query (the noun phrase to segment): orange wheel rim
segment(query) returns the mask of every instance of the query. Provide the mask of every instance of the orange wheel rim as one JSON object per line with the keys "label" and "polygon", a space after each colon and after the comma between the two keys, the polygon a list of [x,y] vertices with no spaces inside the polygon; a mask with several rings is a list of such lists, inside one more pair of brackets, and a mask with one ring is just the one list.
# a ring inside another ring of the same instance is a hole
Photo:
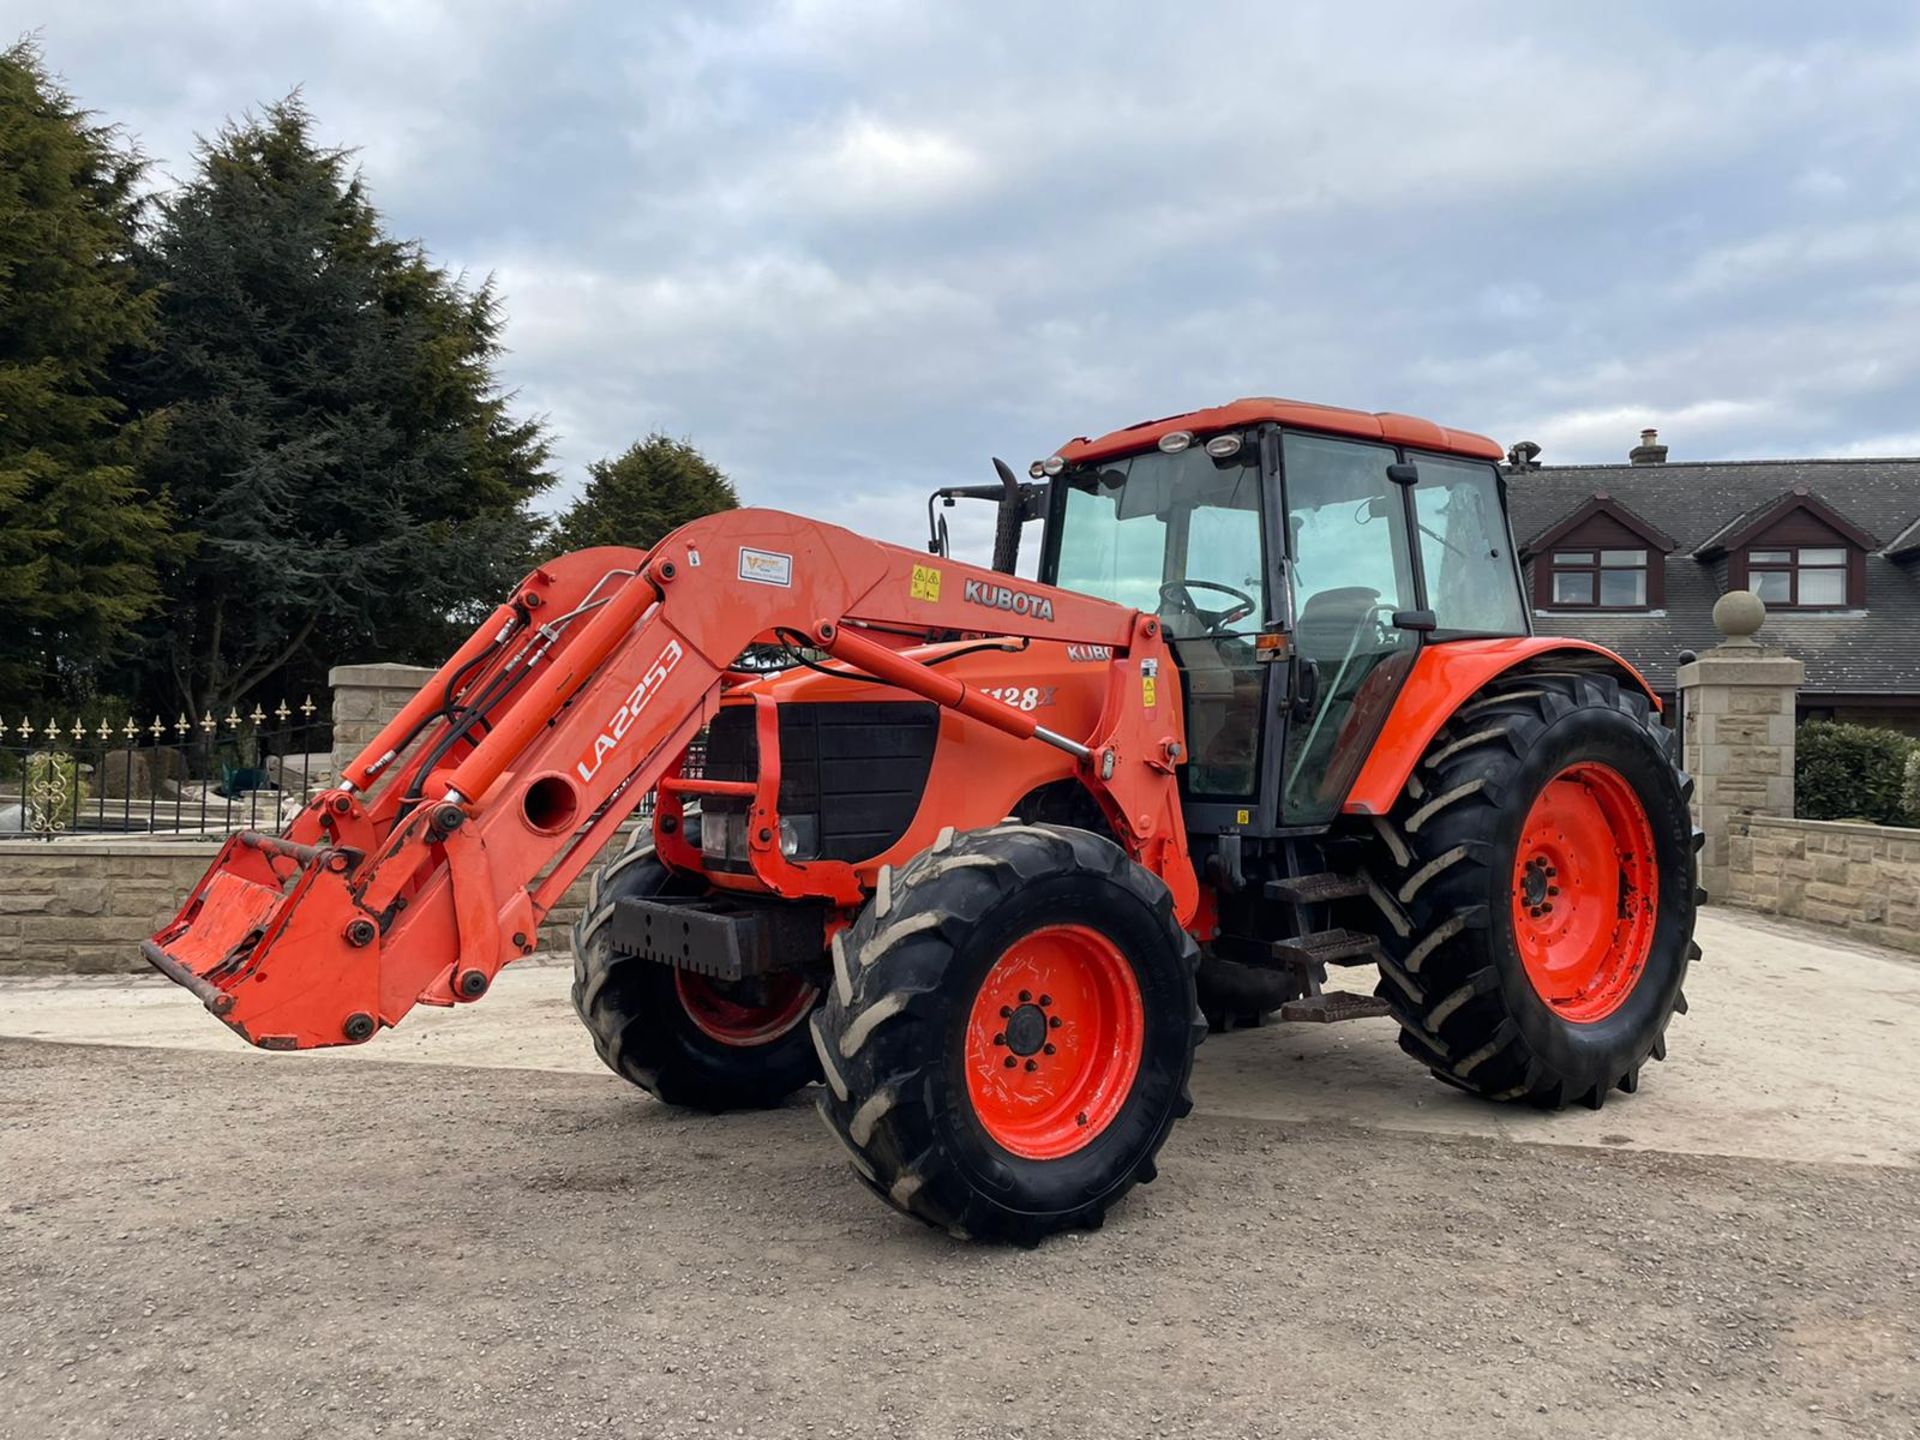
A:
{"label": "orange wheel rim", "polygon": [[1104,1131],[1124,1107],[1140,1066],[1144,1042],[1144,1011],[1139,985],[1130,963],[1114,943],[1096,930],[1080,925],[1052,925],[1032,932],[1011,944],[987,974],[971,1008],[965,1038],[965,1065],[969,1097],[979,1122],[995,1142],[1018,1157],[1054,1160],[1083,1148]]}
{"label": "orange wheel rim", "polygon": [[1584,762],[1562,770],[1539,792],[1526,818],[1513,867],[1512,921],[1515,940],[1528,980],[1542,1000],[1561,1017],[1576,1023],[1592,1023],[1612,1014],[1628,997],[1645,969],[1652,946],[1658,907],[1658,867],[1652,828],[1642,801],[1624,777],[1606,765]]}
{"label": "orange wheel rim", "polygon": [[730,987],[724,987],[706,977],[678,968],[674,970],[677,996],[696,1029],[721,1044],[742,1047],[762,1045],[792,1030],[812,1009],[818,991],[795,972],[780,973],[765,979],[762,999],[749,1000]]}

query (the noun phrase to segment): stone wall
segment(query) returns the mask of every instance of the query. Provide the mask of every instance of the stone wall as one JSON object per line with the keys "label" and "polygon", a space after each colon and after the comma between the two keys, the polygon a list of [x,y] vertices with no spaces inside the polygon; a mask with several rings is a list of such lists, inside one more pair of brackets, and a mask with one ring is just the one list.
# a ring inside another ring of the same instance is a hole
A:
{"label": "stone wall", "polygon": [[171,919],[218,849],[218,841],[196,840],[0,841],[0,976],[53,973],[114,973],[146,970],[138,942]]}
{"label": "stone wall", "polygon": [[1725,900],[1765,913],[1827,925],[1863,941],[1920,954],[1920,830],[1762,816],[1736,816],[1729,821],[1730,862]]}
{"label": "stone wall", "polygon": [[[171,920],[220,847],[216,840],[0,840],[0,977],[58,973],[143,973],[149,970],[138,943]],[[541,930],[542,949],[565,949],[568,928],[584,903],[587,882],[584,877],[566,893]]]}

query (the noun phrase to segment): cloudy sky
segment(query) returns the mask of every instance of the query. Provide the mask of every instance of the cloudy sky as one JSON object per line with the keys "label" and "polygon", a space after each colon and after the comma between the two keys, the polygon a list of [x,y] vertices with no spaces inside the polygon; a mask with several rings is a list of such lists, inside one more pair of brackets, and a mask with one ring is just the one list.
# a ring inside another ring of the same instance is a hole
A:
{"label": "cloudy sky", "polygon": [[498,278],[511,314],[506,380],[552,425],[569,494],[588,462],[655,428],[690,438],[733,475],[747,497],[916,543],[930,485],[988,480],[990,453],[1024,465],[1070,437],[1252,393],[1414,413],[1544,448],[1547,461],[1622,459],[1641,425],[1658,425],[1675,458],[1920,453],[1920,9],[1908,0],[1523,3],[909,3],[905,0],[549,0],[537,5],[496,1],[0,0],[0,34],[33,30],[70,87],[177,174],[223,117],[301,85],[327,140],[357,147],[375,198],[397,232],[420,237],[442,262]]}

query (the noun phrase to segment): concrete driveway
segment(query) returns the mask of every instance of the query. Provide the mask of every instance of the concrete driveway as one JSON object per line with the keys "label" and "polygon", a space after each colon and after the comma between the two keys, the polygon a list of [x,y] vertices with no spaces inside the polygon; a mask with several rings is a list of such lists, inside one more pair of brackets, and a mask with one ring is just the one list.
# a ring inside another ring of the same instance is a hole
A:
{"label": "concrete driveway", "polygon": [[[1437,1084],[1397,1049],[1392,1023],[1380,1020],[1331,1025],[1279,1025],[1210,1039],[1199,1051],[1194,1092],[1200,1114],[1277,1121],[1325,1121],[1386,1131],[1769,1159],[1907,1166],[1920,1165],[1920,962],[1733,910],[1709,907],[1697,929],[1703,955],[1688,979],[1691,1013],[1673,1022],[1670,1063],[1649,1067],[1642,1096],[1614,1095],[1601,1115],[1575,1109],[1553,1115],[1487,1104]],[[455,1012],[418,1007],[401,1026],[363,1047],[286,1056],[253,1051],[216,1022],[185,992],[155,977],[18,981],[0,985],[0,1036],[60,1042],[196,1049],[233,1055],[281,1069],[310,1064],[400,1062],[606,1075],[570,1007],[565,959],[535,957],[505,971],[486,1000]],[[1372,991],[1374,971],[1336,972],[1332,984]]]}
{"label": "concrete driveway", "polygon": [[560,965],[518,966],[473,1010],[417,1016],[372,1046],[320,1056],[263,1055],[240,1046],[181,991],[145,982],[23,982],[0,990],[0,1437],[412,1436],[1110,1437],[1920,1435],[1920,966],[1714,910],[1669,1062],[1602,1111],[1542,1116],[1483,1106],[1437,1085],[1397,1052],[1385,1022],[1272,1028],[1211,1039],[1201,1053],[1194,1114],[1167,1145],[1158,1182],[1131,1195],[1102,1231],[1023,1252],[957,1244],[884,1210],[856,1185],[808,1106],[713,1119],[666,1111],[601,1071],[574,1025]]}

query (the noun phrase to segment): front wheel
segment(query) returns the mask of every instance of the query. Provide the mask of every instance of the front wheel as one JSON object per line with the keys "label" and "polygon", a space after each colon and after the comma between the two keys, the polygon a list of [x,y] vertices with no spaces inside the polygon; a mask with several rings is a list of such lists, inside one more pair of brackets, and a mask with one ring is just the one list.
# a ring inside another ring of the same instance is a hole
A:
{"label": "front wheel", "polygon": [[617,1074],[668,1104],[714,1112],[772,1106],[819,1077],[805,1022],[820,997],[818,989],[796,970],[735,982],[722,982],[613,949],[610,926],[616,900],[703,892],[702,882],[670,870],[654,856],[651,838],[642,832],[628,849],[594,874],[586,906],[571,935],[574,963],[573,1003],[603,1062]]}
{"label": "front wheel", "polygon": [[1434,739],[1390,817],[1375,822],[1376,865],[1405,914],[1384,929],[1379,989],[1401,1025],[1401,1046],[1442,1080],[1491,1098],[1524,1100],[1551,1108],[1576,1100],[1598,1109],[1612,1090],[1635,1091],[1647,1059],[1665,1059],[1667,1024],[1687,1007],[1682,987],[1694,946],[1697,836],[1687,812],[1691,783],[1673,764],[1671,738],[1642,694],[1603,674],[1505,676],[1462,707]]}
{"label": "front wheel", "polygon": [[1207,1028],[1194,1000],[1195,945],[1174,918],[1166,885],[1103,837],[1071,828],[1009,822],[990,830],[945,837],[890,878],[834,948],[834,985],[811,1027],[827,1087],[819,1107],[863,1181],[897,1209],[958,1235],[1032,1244],[1060,1229],[1094,1227],[1129,1188],[1155,1177],[1155,1157],[1175,1121],[1192,1109],[1187,1087],[1194,1047]]}

